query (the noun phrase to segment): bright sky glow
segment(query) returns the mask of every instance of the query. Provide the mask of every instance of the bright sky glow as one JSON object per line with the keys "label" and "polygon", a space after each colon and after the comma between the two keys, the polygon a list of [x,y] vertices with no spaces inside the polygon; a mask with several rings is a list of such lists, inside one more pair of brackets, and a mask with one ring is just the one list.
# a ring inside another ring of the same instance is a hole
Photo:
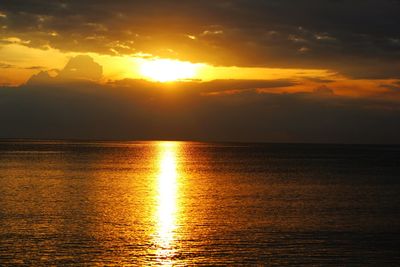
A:
{"label": "bright sky glow", "polygon": [[168,82],[187,79],[191,79],[196,76],[197,70],[202,64],[193,64],[189,62],[184,62],[176,60],[166,59],[156,59],[154,60],[143,60],[140,64],[140,74],[146,78],[148,78],[154,81],[163,82]]}

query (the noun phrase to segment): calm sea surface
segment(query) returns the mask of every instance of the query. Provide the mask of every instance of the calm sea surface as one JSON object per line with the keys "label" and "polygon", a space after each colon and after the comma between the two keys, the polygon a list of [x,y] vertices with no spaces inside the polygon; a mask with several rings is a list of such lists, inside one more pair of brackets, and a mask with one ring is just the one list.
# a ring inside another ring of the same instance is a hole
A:
{"label": "calm sea surface", "polygon": [[38,266],[61,265],[114,265],[118,266],[181,265],[206,265],[210,266],[255,265],[330,265],[334,266],[363,265],[376,265],[389,266],[400,265],[400,146],[247,144],[171,142],[0,142],[0,266],[29,265]]}

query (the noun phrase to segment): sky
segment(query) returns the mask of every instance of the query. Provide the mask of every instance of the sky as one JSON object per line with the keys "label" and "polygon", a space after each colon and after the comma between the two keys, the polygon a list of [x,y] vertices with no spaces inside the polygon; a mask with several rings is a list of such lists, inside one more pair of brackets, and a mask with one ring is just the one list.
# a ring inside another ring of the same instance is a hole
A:
{"label": "sky", "polygon": [[156,139],[221,141],[269,142],[378,143],[399,143],[400,122],[400,0],[356,0],[352,1],[332,0],[256,0],[152,1],[93,0],[83,1],[5,0],[0,3],[0,138],[39,138],[152,140]]}

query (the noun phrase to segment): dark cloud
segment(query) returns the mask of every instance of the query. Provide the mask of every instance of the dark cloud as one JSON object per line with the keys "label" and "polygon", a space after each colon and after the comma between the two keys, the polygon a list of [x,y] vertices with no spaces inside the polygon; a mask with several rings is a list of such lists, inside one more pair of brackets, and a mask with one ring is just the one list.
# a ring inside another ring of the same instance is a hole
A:
{"label": "dark cloud", "polygon": [[[398,102],[380,99],[339,97],[327,87],[321,87],[310,93],[261,93],[254,88],[261,86],[276,85],[274,81],[218,81],[206,83],[193,82],[172,84],[163,84],[140,80],[125,80],[102,85],[88,81],[75,80],[66,83],[29,84],[15,88],[0,88],[0,138],[38,138],[123,139],[135,140],[142,139],[163,139],[237,141],[367,143],[398,143],[400,110]],[[204,94],[204,92],[226,92],[229,88],[237,89],[231,94]],[[276,81],[277,85],[283,81]]]}
{"label": "dark cloud", "polygon": [[223,65],[310,68],[328,68],[358,78],[387,78],[400,76],[400,1],[392,0],[357,0],[351,1],[329,0],[264,0],[182,1],[175,0],[167,1],[156,0],[146,1],[99,0],[77,1],[12,0],[0,2],[0,11],[7,16],[0,21],[5,27],[0,29],[2,36],[16,36],[28,42],[24,44],[37,47],[48,45],[68,51],[89,51],[113,54],[129,54],[138,52],[151,53],[155,55]]}
{"label": "dark cloud", "polygon": [[326,79],[315,77],[305,77],[302,79],[309,81],[317,83],[331,83],[335,81],[334,79]]}

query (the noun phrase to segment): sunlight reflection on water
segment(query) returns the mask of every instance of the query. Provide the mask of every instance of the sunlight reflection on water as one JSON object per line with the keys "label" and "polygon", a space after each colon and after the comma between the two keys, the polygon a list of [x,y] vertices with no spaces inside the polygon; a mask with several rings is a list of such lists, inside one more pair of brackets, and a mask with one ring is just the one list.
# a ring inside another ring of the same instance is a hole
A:
{"label": "sunlight reflection on water", "polygon": [[156,245],[156,250],[157,260],[159,264],[168,266],[174,264],[173,259],[176,252],[175,237],[176,221],[178,185],[177,159],[177,149],[179,144],[174,142],[160,142],[158,146],[160,147],[159,158],[159,173],[157,179],[158,187],[157,198],[157,210],[155,216],[157,225],[154,242]]}

